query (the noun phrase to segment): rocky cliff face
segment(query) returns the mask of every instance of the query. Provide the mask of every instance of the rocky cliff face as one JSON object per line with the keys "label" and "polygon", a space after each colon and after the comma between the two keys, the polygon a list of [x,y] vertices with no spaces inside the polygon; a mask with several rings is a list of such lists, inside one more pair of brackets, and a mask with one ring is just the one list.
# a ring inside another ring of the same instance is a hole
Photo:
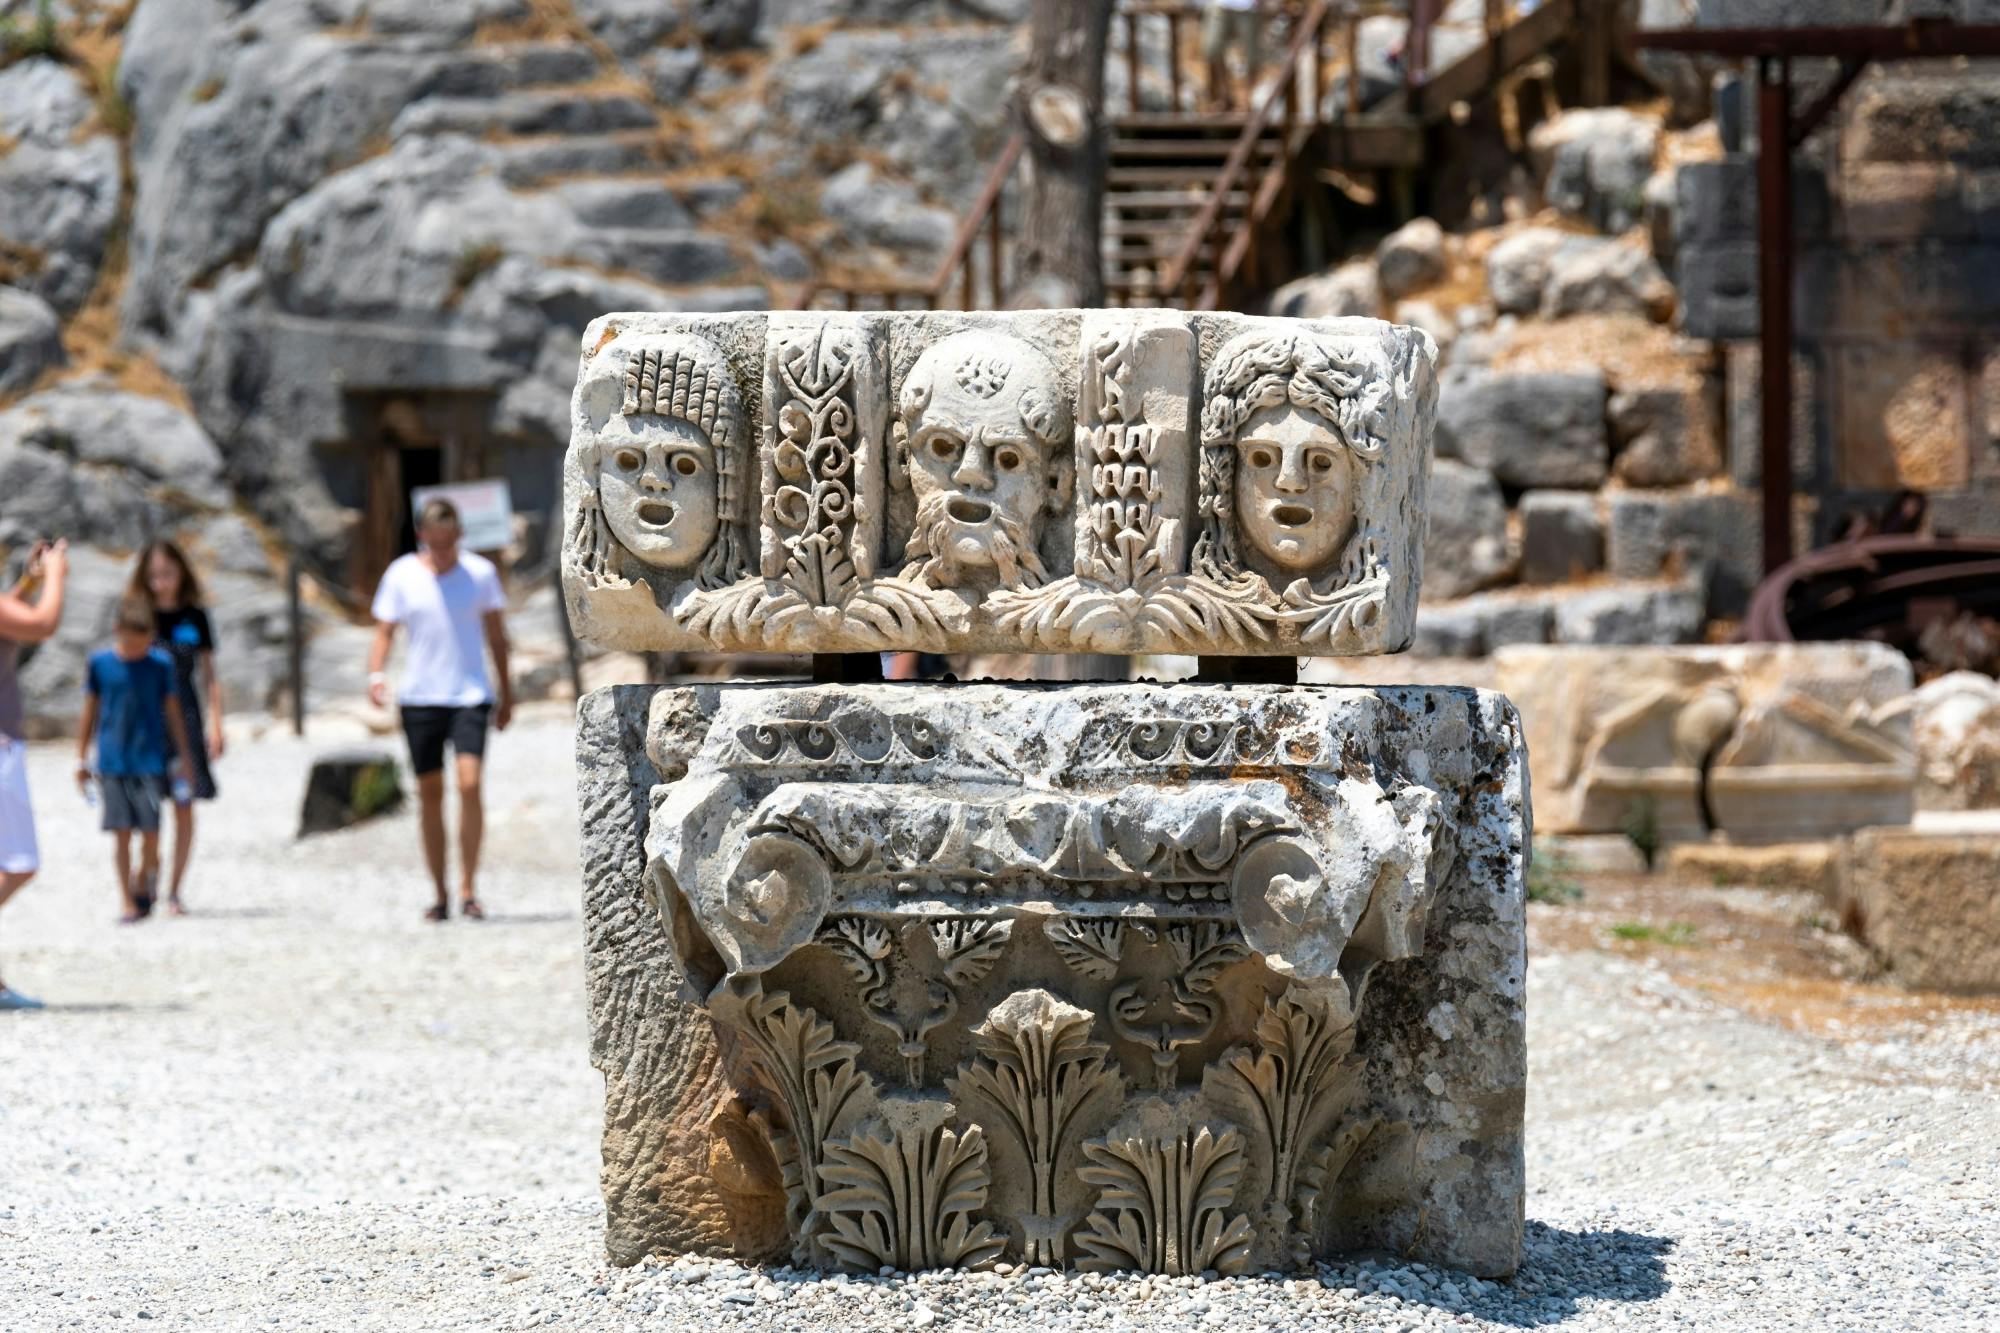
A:
{"label": "rocky cliff face", "polygon": [[[227,519],[252,539],[217,538],[246,563],[264,540],[301,549],[330,577],[344,574],[357,515],[356,394],[461,395],[478,405],[486,451],[528,507],[553,489],[583,324],[608,309],[759,309],[817,271],[927,270],[949,238],[959,204],[998,145],[1021,5],[1013,0],[852,0],[834,5],[725,0],[153,0],[40,7],[0,2],[7,62],[0,70],[0,410],[0,510],[0,545],[64,533],[104,550],[107,569],[148,536],[168,533],[202,547],[207,527]],[[245,681],[246,701],[268,702],[272,681]]]}
{"label": "rocky cliff face", "polygon": [[[198,415],[228,448],[241,486],[287,534],[335,557],[345,521],[321,482],[310,447],[344,438],[348,387],[491,393],[496,435],[532,444],[559,444],[582,323],[607,309],[703,310],[764,307],[773,283],[806,279],[821,250],[929,251],[948,239],[952,213],[923,198],[955,199],[994,138],[1013,35],[986,10],[948,5],[863,6],[831,27],[749,3],[480,0],[386,6],[351,0],[275,0],[242,8],[219,0],[142,0],[126,29],[119,84],[134,114],[131,267],[121,306],[121,329],[187,384]],[[911,31],[876,26],[888,18],[928,23]]]}

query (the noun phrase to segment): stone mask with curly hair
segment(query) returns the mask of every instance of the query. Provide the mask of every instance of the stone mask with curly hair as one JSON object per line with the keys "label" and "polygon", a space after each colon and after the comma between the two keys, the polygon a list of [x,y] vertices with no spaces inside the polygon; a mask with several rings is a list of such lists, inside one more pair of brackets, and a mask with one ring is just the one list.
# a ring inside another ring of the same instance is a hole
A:
{"label": "stone mask with curly hair", "polygon": [[1256,332],[1240,335],[1223,345],[1211,362],[1205,385],[1196,569],[1226,582],[1255,572],[1281,585],[1303,578],[1327,592],[1358,582],[1374,574],[1380,536],[1356,516],[1363,473],[1383,452],[1392,385],[1358,356],[1346,356],[1309,334]]}

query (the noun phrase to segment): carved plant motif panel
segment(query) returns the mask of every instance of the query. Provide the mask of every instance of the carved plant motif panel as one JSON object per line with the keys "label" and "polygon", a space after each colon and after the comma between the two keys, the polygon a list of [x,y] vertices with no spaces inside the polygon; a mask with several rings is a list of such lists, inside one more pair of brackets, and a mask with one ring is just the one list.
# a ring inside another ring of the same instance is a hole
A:
{"label": "carved plant motif panel", "polygon": [[1517,722],[1501,700],[1467,691],[1344,691],[1294,687],[877,686],[664,689],[654,694],[647,763],[674,778],[647,791],[643,838],[649,911],[685,994],[714,1025],[732,1159],[775,1162],[793,1257],[816,1267],[951,1267],[1009,1261],[1180,1274],[1290,1268],[1349,1244],[1443,1250],[1485,1271],[1505,1271],[1518,1244],[1522,803]]}
{"label": "carved plant motif panel", "polygon": [[1302,321],[1152,310],[604,316],[585,333],[566,476],[565,592],[581,637],[608,648],[833,651],[875,650],[1345,654],[1396,651],[1412,637],[1435,389],[1433,344],[1420,331],[1369,320]]}

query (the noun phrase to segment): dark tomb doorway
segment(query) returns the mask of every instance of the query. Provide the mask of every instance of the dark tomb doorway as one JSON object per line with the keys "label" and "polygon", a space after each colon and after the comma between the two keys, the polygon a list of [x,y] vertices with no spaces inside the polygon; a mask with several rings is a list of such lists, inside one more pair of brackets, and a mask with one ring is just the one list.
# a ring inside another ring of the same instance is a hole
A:
{"label": "dark tomb doorway", "polygon": [[384,391],[354,390],[346,396],[349,436],[358,453],[362,480],[361,510],[350,555],[349,584],[362,599],[370,599],[383,571],[398,555],[415,549],[415,530],[409,495],[417,487],[488,477],[497,461],[491,430],[492,395],[484,392],[403,390]]}

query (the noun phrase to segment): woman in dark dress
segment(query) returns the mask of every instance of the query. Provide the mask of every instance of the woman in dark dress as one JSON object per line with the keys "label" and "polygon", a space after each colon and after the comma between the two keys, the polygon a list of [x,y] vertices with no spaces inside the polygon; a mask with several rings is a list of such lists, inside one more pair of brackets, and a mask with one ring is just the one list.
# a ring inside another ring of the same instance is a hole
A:
{"label": "woman in dark dress", "polygon": [[[174,791],[174,839],[167,910],[172,915],[185,915],[181,890],[190,859],[194,834],[194,800],[211,800],[218,794],[209,763],[221,757],[224,749],[221,688],[213,664],[214,640],[198,580],[185,554],[172,542],[157,539],[145,548],[134,571],[129,592],[151,603],[156,617],[157,647],[173,660],[177,699],[192,749],[193,779],[191,786],[176,784]],[[203,725],[203,697],[207,701],[207,726]]]}

